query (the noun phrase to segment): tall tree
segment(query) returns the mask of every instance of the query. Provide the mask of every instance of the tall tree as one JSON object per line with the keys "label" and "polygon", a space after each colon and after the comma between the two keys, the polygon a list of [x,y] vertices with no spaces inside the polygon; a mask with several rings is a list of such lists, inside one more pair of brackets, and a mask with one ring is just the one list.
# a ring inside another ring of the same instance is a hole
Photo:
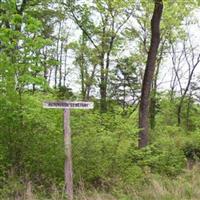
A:
{"label": "tall tree", "polygon": [[[24,130],[25,112],[24,114],[25,106],[25,92],[30,89],[32,84],[36,88],[43,88],[45,81],[43,74],[43,67],[40,51],[47,46],[51,45],[51,41],[42,36],[42,34],[44,27],[41,21],[35,16],[34,12],[38,7],[42,8],[39,2],[22,1],[16,3],[16,1],[4,1],[0,3],[0,9],[2,9],[2,13],[0,21],[0,52],[0,83],[1,107],[4,107],[8,110],[4,114],[7,118],[9,122],[3,125],[3,134],[4,142],[7,147],[9,152],[8,158],[11,167],[16,168],[16,172],[20,172],[21,163],[20,160],[23,153],[22,150],[26,145],[21,143],[21,138],[23,138],[25,133]],[[12,120],[12,126],[9,124]],[[8,106],[7,102],[10,102]],[[15,115],[12,113],[18,113]]]}
{"label": "tall tree", "polygon": [[[139,57],[136,55],[131,55],[133,56],[118,59],[115,67],[113,70],[113,75],[110,76],[111,82],[109,87],[111,98],[112,98],[116,99],[118,103],[120,103],[124,111],[125,114],[126,112],[128,107],[136,104],[137,106],[139,100],[141,84],[139,71],[141,62],[139,61]],[[138,107],[136,106],[135,105],[133,111]]]}
{"label": "tall tree", "polygon": [[141,95],[140,105],[139,112],[139,126],[140,130],[139,135],[139,148],[145,147],[148,143],[148,138],[149,134],[148,129],[148,122],[150,95],[151,87],[154,73],[155,69],[155,65],[157,53],[159,47],[160,39],[160,23],[162,15],[163,9],[163,4],[162,0],[155,0],[155,3],[153,15],[151,21],[151,42],[147,60],[145,72],[143,80]]}
{"label": "tall tree", "polygon": [[81,30],[88,39],[91,47],[92,45],[96,52],[96,60],[98,61],[99,77],[100,102],[100,112],[107,112],[107,97],[109,80],[109,76],[111,61],[117,42],[124,26],[129,19],[130,19],[131,15],[127,10],[130,10],[130,2],[125,2],[121,0],[117,1],[105,0],[95,0],[89,6],[85,3],[81,3],[77,1],[65,3],[63,3],[69,11],[71,17]]}

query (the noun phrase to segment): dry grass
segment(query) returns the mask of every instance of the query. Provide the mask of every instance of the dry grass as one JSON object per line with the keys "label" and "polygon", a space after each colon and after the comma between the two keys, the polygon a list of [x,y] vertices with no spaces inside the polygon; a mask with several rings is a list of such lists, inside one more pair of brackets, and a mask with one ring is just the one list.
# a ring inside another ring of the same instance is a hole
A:
{"label": "dry grass", "polygon": [[101,195],[96,192],[91,196],[87,196],[86,194],[83,194],[76,199],[79,200],[199,200],[200,198],[200,166],[196,165],[192,170],[186,170],[185,173],[178,177],[172,178],[163,177],[159,176],[151,175],[148,176],[149,181],[147,181],[147,183],[143,185],[139,188],[129,187],[126,192],[127,195],[122,197],[114,197],[110,195],[101,194]]}
{"label": "dry grass", "polygon": [[[200,166],[196,165],[192,170],[188,170],[180,176],[173,179],[171,178],[163,177],[150,174],[146,176],[148,181],[139,187],[127,187],[125,194],[124,194],[114,192],[112,193],[116,195],[107,194],[102,192],[100,193],[95,190],[88,192],[83,188],[78,191],[75,197],[75,200],[200,200]],[[61,200],[65,200],[64,193],[59,191],[54,185],[52,188],[49,197],[47,198],[44,197],[44,194],[38,193],[34,193],[33,188],[31,182],[28,182],[25,188],[23,195],[7,198],[1,199],[4,200],[8,199],[19,200]],[[19,192],[14,192],[17,194]]]}

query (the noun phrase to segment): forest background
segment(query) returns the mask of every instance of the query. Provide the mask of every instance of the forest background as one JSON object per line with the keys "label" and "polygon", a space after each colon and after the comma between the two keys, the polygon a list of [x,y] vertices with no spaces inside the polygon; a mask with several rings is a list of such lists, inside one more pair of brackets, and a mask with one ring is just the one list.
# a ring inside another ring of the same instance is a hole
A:
{"label": "forest background", "polygon": [[[87,111],[73,110],[71,118],[75,199],[117,199],[121,200],[140,199],[178,199],[199,199],[200,192],[199,188],[200,182],[198,161],[200,156],[200,98],[199,85],[200,73],[199,66],[200,58],[199,47],[200,43],[199,8],[200,2],[196,0],[179,0],[175,1],[167,0],[90,0],[62,0],[20,0],[0,0],[0,157],[0,199],[65,199],[63,170],[64,162],[63,122],[61,110],[48,110],[41,107],[44,100],[74,100],[91,101],[95,103],[94,110]],[[148,57],[152,43],[152,17],[156,7],[160,2],[164,6],[160,24],[159,47],[156,53],[153,78],[150,85],[151,89],[149,100],[146,142],[140,145],[140,141],[143,136],[139,116],[141,105],[141,95],[143,91],[144,75],[148,65]]]}

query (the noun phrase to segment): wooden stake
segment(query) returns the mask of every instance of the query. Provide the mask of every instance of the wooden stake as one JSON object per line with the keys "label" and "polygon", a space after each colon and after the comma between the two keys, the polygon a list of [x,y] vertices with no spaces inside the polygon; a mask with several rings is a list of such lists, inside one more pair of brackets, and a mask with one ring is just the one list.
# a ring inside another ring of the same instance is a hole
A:
{"label": "wooden stake", "polygon": [[65,185],[65,189],[68,200],[73,200],[73,178],[72,161],[72,150],[71,137],[70,120],[70,110],[68,109],[64,109],[64,137],[65,155],[65,164],[64,169]]}

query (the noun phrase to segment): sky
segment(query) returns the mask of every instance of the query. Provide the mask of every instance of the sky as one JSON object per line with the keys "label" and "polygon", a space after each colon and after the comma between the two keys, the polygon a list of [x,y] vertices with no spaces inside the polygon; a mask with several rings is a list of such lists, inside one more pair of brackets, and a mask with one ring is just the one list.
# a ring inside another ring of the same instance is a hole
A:
{"label": "sky", "polygon": [[[187,27],[186,26],[186,30],[189,34],[191,39],[192,46],[196,48],[195,53],[195,59],[197,58],[200,52],[200,9],[196,9],[194,13],[194,17],[198,20],[198,23],[196,24],[192,24]],[[172,67],[173,69],[172,60],[170,56],[163,62],[162,69],[159,76],[159,88],[160,90],[164,90],[170,88],[170,82],[172,75]],[[184,73],[188,71],[188,66],[184,60],[183,63],[181,65],[181,70],[185,75],[183,78],[183,79],[186,84],[188,77],[188,73]],[[194,75],[194,81],[200,74],[200,63],[195,70]],[[175,50],[178,52],[182,50],[182,46],[180,44],[180,47]]]}
{"label": "sky", "polygon": [[[67,65],[69,70],[69,74],[67,78],[67,86],[68,86],[73,89],[74,92],[79,92],[80,90],[79,70],[78,67],[74,67],[74,59],[75,53],[71,50],[68,51]],[[160,91],[165,90],[170,88],[170,83],[172,75],[172,61],[169,55],[168,57],[164,59],[164,61],[161,66],[162,68],[160,71],[159,76],[158,87]],[[191,37],[192,45],[196,47],[197,47],[197,49],[195,53],[197,55],[199,54],[200,40],[200,20],[199,20],[197,24],[193,24],[188,27],[187,28],[189,33]],[[70,34],[70,38],[69,42],[72,42],[78,40],[78,39],[81,34],[81,32],[79,28],[70,20],[68,20],[65,25],[66,26],[65,30],[69,28]],[[132,54],[132,50],[134,47],[134,43],[127,45],[127,50],[123,51],[123,56],[127,56]],[[182,63],[181,66],[181,71],[186,72],[188,68],[187,64]],[[200,13],[200,9],[196,10],[195,9],[194,15],[197,19],[200,19]],[[196,71],[195,69],[194,77],[198,77],[200,74],[200,67],[197,67]],[[183,77],[183,82],[187,82],[187,73],[185,73],[186,77]],[[180,52],[182,47],[177,47],[181,49],[175,49]],[[51,81],[53,85],[54,80],[51,80]],[[99,91],[97,89],[95,92]],[[112,64],[111,67],[112,69]]]}

